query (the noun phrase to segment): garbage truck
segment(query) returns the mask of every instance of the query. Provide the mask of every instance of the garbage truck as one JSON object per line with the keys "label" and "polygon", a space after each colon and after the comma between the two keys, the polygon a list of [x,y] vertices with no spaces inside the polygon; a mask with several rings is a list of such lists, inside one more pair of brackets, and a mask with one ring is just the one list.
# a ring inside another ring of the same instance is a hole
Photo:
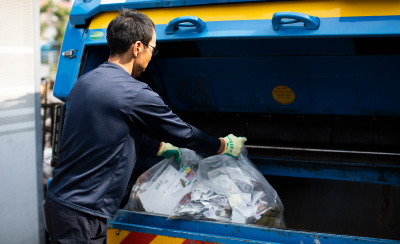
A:
{"label": "garbage truck", "polygon": [[[65,102],[72,87],[78,78],[107,60],[109,55],[105,29],[122,8],[137,9],[154,20],[159,54],[152,59],[146,71],[138,79],[150,85],[183,120],[216,137],[231,132],[248,138],[247,147],[249,158],[277,191],[284,205],[285,228],[270,228],[262,226],[195,220],[169,220],[168,216],[151,213],[119,210],[114,220],[108,220],[107,243],[364,243],[400,243],[400,0],[355,0],[351,1],[329,0],[279,1],[213,0],[75,0],[63,40],[53,95]],[[131,185],[140,174],[157,162],[153,159],[142,158],[132,173]],[[63,109],[59,107],[53,158],[57,161],[59,137],[62,132]]]}

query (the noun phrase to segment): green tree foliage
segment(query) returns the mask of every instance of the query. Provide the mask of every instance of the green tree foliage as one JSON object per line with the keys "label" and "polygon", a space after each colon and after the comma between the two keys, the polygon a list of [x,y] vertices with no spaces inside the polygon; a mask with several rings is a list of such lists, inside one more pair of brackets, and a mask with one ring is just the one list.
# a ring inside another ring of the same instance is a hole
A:
{"label": "green tree foliage", "polygon": [[[55,36],[54,39],[61,45],[63,39],[66,26],[68,22],[70,12],[68,9],[64,8],[53,2],[53,0],[49,0],[46,4],[42,5],[40,9],[40,13],[48,13],[52,15],[56,20],[55,22],[57,31]],[[43,34],[43,31],[48,27],[48,23],[43,22],[45,23],[41,23],[41,34]]]}

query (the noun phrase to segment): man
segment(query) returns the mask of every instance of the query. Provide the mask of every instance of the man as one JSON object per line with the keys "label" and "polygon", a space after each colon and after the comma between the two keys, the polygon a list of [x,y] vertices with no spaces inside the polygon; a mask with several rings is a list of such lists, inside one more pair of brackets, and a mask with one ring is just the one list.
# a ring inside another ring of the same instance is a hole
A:
{"label": "man", "polygon": [[[211,155],[221,152],[237,158],[246,140],[244,137],[238,138],[232,135],[218,139],[211,136],[184,122],[165,105],[162,99],[145,84],[135,79],[145,70],[151,58],[156,52],[156,36],[154,24],[147,16],[137,11],[124,9],[107,27],[107,40],[111,51],[108,61],[79,78],[69,94],[61,144],[59,162],[55,169],[54,177],[49,186],[45,207],[47,228],[53,243],[104,243],[106,239],[106,220],[115,216],[139,154],[143,155],[168,157],[173,156],[179,161],[180,150],[171,144]],[[160,142],[147,135],[152,135],[170,143]]]}

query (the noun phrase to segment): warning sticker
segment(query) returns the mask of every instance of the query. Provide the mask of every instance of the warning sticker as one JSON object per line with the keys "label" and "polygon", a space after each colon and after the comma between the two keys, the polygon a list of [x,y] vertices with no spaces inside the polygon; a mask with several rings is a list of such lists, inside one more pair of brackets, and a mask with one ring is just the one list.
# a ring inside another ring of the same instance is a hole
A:
{"label": "warning sticker", "polygon": [[273,98],[279,103],[284,105],[288,105],[294,102],[295,98],[295,94],[293,90],[290,88],[286,86],[276,86],[272,91]]}

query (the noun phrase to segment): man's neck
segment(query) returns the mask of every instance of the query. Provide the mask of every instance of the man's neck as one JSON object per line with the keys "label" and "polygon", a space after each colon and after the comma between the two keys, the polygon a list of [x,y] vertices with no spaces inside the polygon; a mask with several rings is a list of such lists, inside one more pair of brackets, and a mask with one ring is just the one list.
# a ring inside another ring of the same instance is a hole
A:
{"label": "man's neck", "polygon": [[133,65],[134,63],[134,59],[130,58],[125,55],[115,55],[109,57],[108,62],[110,62],[114,63],[118,65],[128,72],[130,74],[132,74]]}

